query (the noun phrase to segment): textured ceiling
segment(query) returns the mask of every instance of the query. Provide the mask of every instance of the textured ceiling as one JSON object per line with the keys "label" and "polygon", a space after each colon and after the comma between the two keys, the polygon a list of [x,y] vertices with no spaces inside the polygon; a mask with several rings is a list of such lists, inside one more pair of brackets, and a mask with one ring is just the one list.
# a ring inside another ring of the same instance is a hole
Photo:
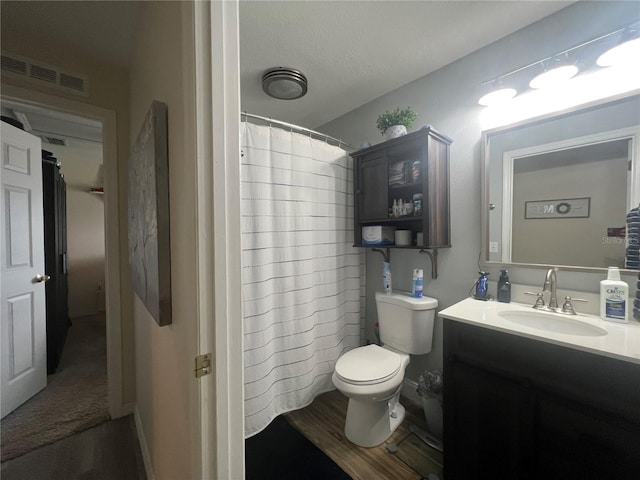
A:
{"label": "textured ceiling", "polygon": [[[565,1],[315,1],[254,1],[240,0],[240,55],[242,110],[314,128],[342,115],[386,93],[425,75],[548,15],[572,3]],[[39,1],[0,2],[2,35],[18,35],[32,42],[50,42],[54,37],[57,44],[77,52],[94,56],[109,64],[126,67],[130,61],[130,46],[137,28],[141,25],[140,2],[98,1],[43,2]],[[291,101],[276,100],[266,96],[262,90],[260,81],[264,71],[274,66],[290,66],[302,70],[309,79],[309,93],[302,99]]]}
{"label": "textured ceiling", "polygon": [[[574,2],[537,1],[299,1],[240,1],[240,50],[242,110],[313,128],[332,120],[384,94],[421,77],[565,7]],[[290,66],[302,71],[309,80],[309,93],[301,99],[288,101],[272,99],[262,92],[261,77],[266,69],[279,66]]]}

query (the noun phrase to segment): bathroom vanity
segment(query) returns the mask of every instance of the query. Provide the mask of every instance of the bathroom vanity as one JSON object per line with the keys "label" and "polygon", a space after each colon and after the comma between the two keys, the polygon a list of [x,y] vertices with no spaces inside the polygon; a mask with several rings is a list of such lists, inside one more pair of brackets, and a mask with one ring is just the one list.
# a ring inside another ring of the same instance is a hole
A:
{"label": "bathroom vanity", "polygon": [[640,324],[612,324],[590,315],[571,316],[535,311],[528,305],[478,301],[468,298],[440,312],[444,319],[444,469],[448,479],[494,478],[499,479],[640,479]]}

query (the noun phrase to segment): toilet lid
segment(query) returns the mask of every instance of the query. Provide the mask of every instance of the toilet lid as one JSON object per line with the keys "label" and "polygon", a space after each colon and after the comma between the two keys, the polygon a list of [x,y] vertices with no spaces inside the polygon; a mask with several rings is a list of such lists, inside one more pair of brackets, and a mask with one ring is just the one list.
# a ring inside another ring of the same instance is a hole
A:
{"label": "toilet lid", "polygon": [[393,352],[375,345],[368,345],[366,346],[353,349],[341,356],[336,363],[335,372],[344,382],[359,384],[373,384],[380,383],[394,376],[400,370],[402,363],[402,357]]}

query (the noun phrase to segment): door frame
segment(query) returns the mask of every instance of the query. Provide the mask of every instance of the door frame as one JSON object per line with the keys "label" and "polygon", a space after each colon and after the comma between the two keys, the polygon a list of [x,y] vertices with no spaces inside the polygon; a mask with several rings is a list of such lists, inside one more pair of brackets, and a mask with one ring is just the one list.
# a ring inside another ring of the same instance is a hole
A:
{"label": "door frame", "polygon": [[243,334],[241,292],[240,157],[239,0],[221,2],[194,2],[194,12],[197,178],[197,229],[199,348],[202,353],[212,352],[213,374],[201,377],[200,400],[200,412],[201,478],[244,478]]}
{"label": "door frame", "polygon": [[133,412],[133,404],[124,404],[123,393],[122,323],[123,312],[121,306],[121,263],[119,213],[119,194],[116,115],[114,111],[100,107],[11,85],[3,85],[1,98],[21,103],[93,119],[101,122],[103,131],[104,204],[105,248],[105,279],[108,395],[108,403],[109,413],[112,418],[118,418]]}

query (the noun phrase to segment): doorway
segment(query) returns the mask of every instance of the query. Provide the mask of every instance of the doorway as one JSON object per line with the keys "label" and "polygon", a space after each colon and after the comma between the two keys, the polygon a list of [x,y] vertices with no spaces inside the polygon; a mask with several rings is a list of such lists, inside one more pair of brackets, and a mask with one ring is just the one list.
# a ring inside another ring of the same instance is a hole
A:
{"label": "doorway", "polygon": [[47,285],[47,386],[4,418],[2,424],[3,437],[2,460],[8,460],[41,446],[61,439],[109,419],[106,338],[105,257],[105,225],[104,196],[103,137],[101,121],[6,99],[2,100],[2,115],[18,122],[27,133],[40,139],[42,153],[45,226],[45,244],[40,246],[44,251],[51,279]]}
{"label": "doorway", "polygon": [[[85,119],[86,124],[101,127],[102,155],[102,166],[94,169],[97,182],[100,177],[103,185],[96,183],[95,189],[103,188],[102,195],[94,194],[102,199],[103,206],[104,264],[104,280],[102,285],[95,284],[91,286],[93,293],[90,300],[98,309],[103,307],[106,321],[107,379],[108,414],[112,419],[133,413],[133,399],[126,401],[123,392],[123,355],[121,289],[121,267],[119,213],[116,121],[115,112],[102,108],[9,85],[3,86],[2,101],[3,105],[13,103],[24,107],[49,111],[54,116]],[[43,149],[48,146],[43,141]]]}

